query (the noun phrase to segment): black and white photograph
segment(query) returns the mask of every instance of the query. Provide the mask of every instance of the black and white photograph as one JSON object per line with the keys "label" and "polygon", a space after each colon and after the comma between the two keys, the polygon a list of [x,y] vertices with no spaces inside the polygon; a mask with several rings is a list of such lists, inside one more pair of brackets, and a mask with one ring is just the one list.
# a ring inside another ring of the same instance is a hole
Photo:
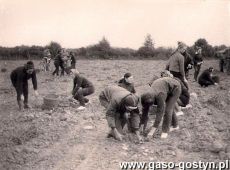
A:
{"label": "black and white photograph", "polygon": [[226,170],[230,169],[230,0],[0,0],[0,170],[161,170],[165,169],[170,170]]}

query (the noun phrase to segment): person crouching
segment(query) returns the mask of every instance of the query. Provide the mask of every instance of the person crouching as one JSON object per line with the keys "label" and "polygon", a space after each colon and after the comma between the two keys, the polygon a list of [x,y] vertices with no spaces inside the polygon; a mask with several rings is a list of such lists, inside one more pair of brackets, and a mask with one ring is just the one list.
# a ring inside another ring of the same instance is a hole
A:
{"label": "person crouching", "polygon": [[117,86],[108,86],[100,93],[99,98],[101,105],[106,108],[106,117],[108,124],[108,126],[112,129],[109,133],[108,137],[113,137],[121,142],[122,138],[123,129],[125,125],[126,124],[127,124],[130,130],[135,133],[139,141],[139,142],[143,139],[140,137],[139,130],[140,117],[139,113],[138,104],[139,99],[136,95],[131,93],[125,89],[121,87]]}
{"label": "person crouching", "polygon": [[80,75],[80,73],[75,69],[71,69],[71,71],[74,75],[75,76],[73,80],[73,87],[72,94],[74,98],[74,99],[78,100],[81,106],[76,110],[84,110],[85,108],[86,103],[90,102],[88,101],[90,100],[84,97],[94,93],[95,89],[91,81],[90,81],[84,77]]}

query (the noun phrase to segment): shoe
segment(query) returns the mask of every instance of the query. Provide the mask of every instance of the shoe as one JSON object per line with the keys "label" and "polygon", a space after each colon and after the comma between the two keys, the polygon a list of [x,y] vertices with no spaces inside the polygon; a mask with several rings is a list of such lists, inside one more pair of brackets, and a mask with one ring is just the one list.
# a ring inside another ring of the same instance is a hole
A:
{"label": "shoe", "polygon": [[27,104],[25,104],[24,107],[24,109],[32,109],[30,108],[32,107]]}
{"label": "shoe", "polygon": [[174,127],[170,127],[170,132],[177,130],[179,130],[179,126],[175,127],[174,129]]}
{"label": "shoe", "polygon": [[177,112],[176,111],[176,116],[180,116],[185,114],[181,111]]}
{"label": "shoe", "polygon": [[77,108],[77,111],[80,111],[86,109],[86,107],[82,106],[81,106]]}
{"label": "shoe", "polygon": [[92,103],[89,101],[85,103],[86,106]]}
{"label": "shoe", "polygon": [[161,139],[166,139],[168,137],[168,133],[162,133],[161,135]]}

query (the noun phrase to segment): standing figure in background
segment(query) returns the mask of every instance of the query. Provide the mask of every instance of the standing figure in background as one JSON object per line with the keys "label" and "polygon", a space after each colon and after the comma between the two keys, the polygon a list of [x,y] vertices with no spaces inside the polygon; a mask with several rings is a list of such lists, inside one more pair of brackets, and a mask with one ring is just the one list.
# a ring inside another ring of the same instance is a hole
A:
{"label": "standing figure in background", "polygon": [[126,73],[122,79],[120,80],[119,80],[118,84],[119,86],[124,88],[132,93],[136,93],[136,91],[134,87],[133,80],[133,75],[132,77],[131,73]]}
{"label": "standing figure in background", "polygon": [[43,54],[44,58],[43,56],[44,70],[45,72],[50,71],[50,66],[51,58],[51,54],[49,50],[50,49],[45,49]]}
{"label": "standing figure in background", "polygon": [[183,54],[184,54],[187,48],[186,44],[185,44],[182,42],[178,42],[178,47],[176,51],[171,55],[168,62],[166,66],[166,70],[170,71],[170,72],[173,76],[179,78],[188,88],[188,83],[186,77],[185,78],[185,73],[184,66],[185,68],[184,58]]}
{"label": "standing figure in background", "polygon": [[37,82],[36,73],[34,68],[34,64],[32,61],[28,61],[25,65],[26,66],[19,67],[12,71],[11,76],[10,74],[11,81],[17,93],[17,100],[20,111],[21,110],[23,109],[22,104],[23,106],[22,99],[23,97],[24,99],[24,108],[26,109],[30,108],[28,104],[28,79],[32,78],[32,82],[36,97],[37,95],[38,97],[37,86]]}
{"label": "standing figure in background", "polygon": [[195,72],[194,73],[194,78],[196,82],[200,71],[201,66],[203,62],[202,52],[202,48],[200,47],[195,47],[197,48],[193,59],[194,64],[194,68]]}
{"label": "standing figure in background", "polygon": [[55,75],[55,73],[58,77],[59,73],[59,68],[60,66],[63,70],[64,69],[64,65],[63,67],[64,64],[63,61],[61,57],[61,52],[60,50],[56,56],[55,55],[54,61],[55,71],[54,69],[53,75]]}
{"label": "standing figure in background", "polygon": [[76,61],[74,53],[71,51],[70,54],[71,65],[71,69],[75,69],[76,67]]}

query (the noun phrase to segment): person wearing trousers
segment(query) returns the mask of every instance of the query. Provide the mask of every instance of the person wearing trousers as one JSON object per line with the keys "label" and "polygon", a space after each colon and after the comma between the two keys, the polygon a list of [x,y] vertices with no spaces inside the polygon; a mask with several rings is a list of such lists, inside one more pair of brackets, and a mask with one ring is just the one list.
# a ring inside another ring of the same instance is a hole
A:
{"label": "person wearing trousers", "polygon": [[75,77],[74,76],[73,83],[73,87],[72,94],[74,98],[74,99],[78,100],[81,106],[77,109],[80,110],[84,110],[85,108],[86,103],[90,102],[88,101],[90,100],[85,97],[87,96],[94,93],[95,90],[92,82],[85,78],[86,77],[81,76],[79,72],[75,69],[71,69],[71,72],[73,72]]}
{"label": "person wearing trousers", "polygon": [[22,97],[24,97],[24,108],[27,109],[29,108],[28,101],[28,80],[31,79],[32,79],[32,81],[33,87],[35,91],[35,95],[38,96],[37,87],[37,82],[36,73],[34,69],[34,65],[32,61],[28,61],[25,65],[26,66],[19,67],[12,71],[10,76],[11,80],[12,83],[16,91],[17,95],[17,100],[20,111],[21,110],[23,109],[22,105],[23,105],[22,101]]}
{"label": "person wearing trousers", "polygon": [[202,53],[202,48],[201,47],[197,47],[197,52],[196,50],[195,55],[193,59],[194,65],[194,71],[195,69],[194,74],[194,78],[196,82],[203,62]]}
{"label": "person wearing trousers", "polygon": [[[156,118],[154,123],[148,131],[149,131],[147,134],[148,138],[149,138],[154,135],[154,134],[156,130],[159,126],[162,119],[163,117],[163,121],[161,138],[167,138],[168,134],[169,131],[179,129],[177,118],[177,117],[174,111],[175,106],[180,96],[181,92],[181,87],[180,83],[176,80],[170,77],[164,77],[156,80],[152,83],[150,91],[145,93],[141,95],[142,111],[141,123],[140,125],[144,132],[146,130],[148,119],[148,115],[149,109],[152,104],[157,105],[157,109]],[[172,128],[169,127],[172,125]]]}
{"label": "person wearing trousers", "polygon": [[139,98],[134,94],[121,87],[117,86],[107,86],[100,94],[99,96],[99,100],[101,104],[105,109],[106,107],[106,117],[108,124],[108,125],[111,129],[108,136],[110,137],[114,137],[116,139],[120,141],[122,140],[123,129],[126,123],[130,131],[135,133],[139,141],[143,140],[140,136],[139,131],[140,118],[138,106]]}
{"label": "person wearing trousers", "polygon": [[171,55],[168,62],[166,66],[166,70],[170,71],[171,74],[173,74],[173,76],[178,78],[187,86],[185,87],[189,87],[188,84],[187,80],[185,76],[185,68],[184,70],[185,64],[183,63],[185,63],[183,54],[186,52],[187,46],[182,42],[178,42],[178,47],[176,51]]}
{"label": "person wearing trousers", "polygon": [[200,75],[198,79],[198,83],[203,87],[208,87],[210,85],[217,85],[217,84],[214,80],[212,74],[213,70],[214,71],[213,67],[210,67],[210,68],[203,71],[201,75]]}

